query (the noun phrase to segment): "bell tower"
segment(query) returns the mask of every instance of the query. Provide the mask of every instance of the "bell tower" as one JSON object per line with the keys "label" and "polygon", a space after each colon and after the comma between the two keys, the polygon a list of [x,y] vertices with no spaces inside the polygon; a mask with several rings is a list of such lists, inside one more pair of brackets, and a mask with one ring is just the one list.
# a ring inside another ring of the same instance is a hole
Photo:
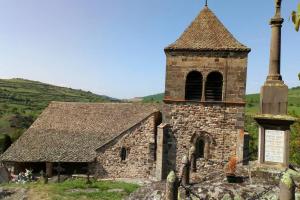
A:
{"label": "bell tower", "polygon": [[236,40],[233,35],[229,32],[212,11],[206,5],[195,19],[177,40],[169,46],[165,48],[166,60],[166,79],[165,84],[164,107],[165,123],[169,125],[168,148],[168,153],[169,167],[174,169],[176,165],[189,150],[190,147],[194,146],[199,159],[227,160],[231,156],[237,156],[242,159],[243,153],[245,97],[247,66],[248,54],[251,50]]}

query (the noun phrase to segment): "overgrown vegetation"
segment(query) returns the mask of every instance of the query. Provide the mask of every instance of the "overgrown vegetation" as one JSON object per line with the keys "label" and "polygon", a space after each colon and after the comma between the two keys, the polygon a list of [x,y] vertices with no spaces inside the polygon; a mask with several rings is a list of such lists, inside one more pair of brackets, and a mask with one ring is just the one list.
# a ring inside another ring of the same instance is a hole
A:
{"label": "overgrown vegetation", "polygon": [[135,184],[121,182],[109,181],[97,181],[90,184],[86,184],[86,179],[74,179],[72,180],[67,180],[62,183],[55,183],[43,184],[39,182],[35,183],[19,184],[13,184],[3,185],[4,188],[19,187],[25,187],[28,191],[28,199],[34,199],[57,200],[65,199],[72,200],[76,200],[80,199],[91,200],[97,199],[106,200],[119,200],[123,199],[131,193],[135,191],[139,186]]}
{"label": "overgrown vegetation", "polygon": [[51,101],[78,102],[102,102],[115,101],[117,100],[106,96],[97,95],[90,92],[68,88],[55,86],[39,82],[21,79],[10,79],[8,80],[0,79],[0,143],[1,151],[0,153],[4,151],[6,146],[2,144],[7,142],[7,136],[9,136],[13,143],[33,122],[42,111],[48,106]]}
{"label": "overgrown vegetation", "polygon": [[300,23],[300,4],[299,2],[297,11],[293,11],[292,14],[292,22],[293,22],[295,26],[295,30],[298,32],[299,31]]}

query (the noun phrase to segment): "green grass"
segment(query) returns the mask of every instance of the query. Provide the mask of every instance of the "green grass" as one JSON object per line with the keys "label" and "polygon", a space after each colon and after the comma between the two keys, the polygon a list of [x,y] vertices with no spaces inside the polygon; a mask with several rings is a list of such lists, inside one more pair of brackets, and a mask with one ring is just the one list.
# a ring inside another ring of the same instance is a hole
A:
{"label": "green grass", "polygon": [[[11,126],[11,119],[18,115],[26,118],[21,120],[29,120],[29,123],[31,117],[34,121],[40,113],[48,106],[51,101],[78,102],[104,102],[117,101],[119,100],[102,95],[97,95],[90,92],[63,87],[60,87],[35,81],[33,81],[22,79],[0,79],[0,134],[6,134],[10,136],[14,141],[29,127],[20,125],[19,127],[15,127]],[[22,121],[19,122],[22,124]]]}
{"label": "green grass", "polygon": [[[36,199],[63,200],[61,199],[74,200],[82,199],[89,200],[95,199],[108,200],[119,200],[123,199],[131,193],[138,189],[140,185],[130,183],[110,181],[97,181],[90,184],[86,184],[86,179],[74,179],[72,180],[68,180],[62,183],[55,183],[43,184],[39,182],[33,183],[28,183],[23,185],[21,184],[6,184],[1,187],[8,188],[15,188],[22,187],[26,188],[30,191],[28,194],[30,199]],[[108,191],[112,189],[119,189],[123,191],[118,192],[114,192]],[[86,192],[87,189],[91,189],[91,191]]]}

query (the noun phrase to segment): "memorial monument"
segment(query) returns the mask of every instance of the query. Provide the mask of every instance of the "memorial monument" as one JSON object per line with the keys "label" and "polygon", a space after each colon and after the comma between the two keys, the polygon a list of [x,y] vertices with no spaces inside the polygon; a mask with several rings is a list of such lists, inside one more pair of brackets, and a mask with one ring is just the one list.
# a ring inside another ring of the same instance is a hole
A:
{"label": "memorial monument", "polygon": [[284,20],[281,16],[281,0],[276,0],[276,9],[275,16],[271,19],[270,24],[272,28],[272,32],[270,54],[270,58],[269,73],[265,82],[261,89],[260,102],[260,114],[255,119],[259,125],[259,147],[258,160],[260,164],[270,165],[272,166],[276,165],[280,167],[284,167],[288,166],[289,160],[289,147],[290,125],[293,124],[295,119],[287,115],[288,105],[288,88],[284,83],[280,74],[281,50],[281,28]]}

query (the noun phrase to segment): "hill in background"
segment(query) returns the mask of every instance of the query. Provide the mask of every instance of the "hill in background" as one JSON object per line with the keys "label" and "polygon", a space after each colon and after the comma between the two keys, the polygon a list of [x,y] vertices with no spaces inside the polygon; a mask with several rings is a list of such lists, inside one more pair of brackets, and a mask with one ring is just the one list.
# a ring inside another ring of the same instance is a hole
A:
{"label": "hill in background", "polygon": [[37,117],[48,105],[52,101],[77,102],[107,102],[116,101],[118,100],[106,96],[98,95],[85,91],[51,85],[39,82],[22,79],[0,79],[0,137],[4,138],[5,134],[9,136],[13,141],[19,137],[32,123]]}

